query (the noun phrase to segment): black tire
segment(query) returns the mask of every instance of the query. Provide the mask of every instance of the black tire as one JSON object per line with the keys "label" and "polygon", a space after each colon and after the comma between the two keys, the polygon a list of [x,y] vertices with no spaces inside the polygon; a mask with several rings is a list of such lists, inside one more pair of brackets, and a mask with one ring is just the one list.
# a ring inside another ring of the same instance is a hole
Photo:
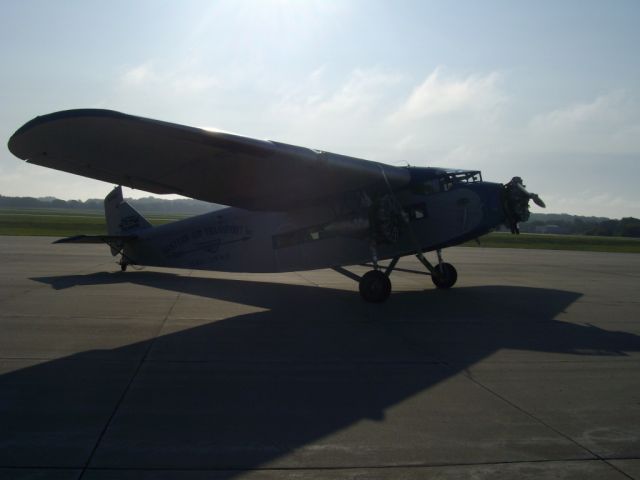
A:
{"label": "black tire", "polygon": [[371,270],[362,277],[359,283],[359,290],[362,297],[365,301],[373,303],[381,303],[388,299],[391,292],[391,283],[388,277],[382,272],[378,270]]}
{"label": "black tire", "polygon": [[127,270],[127,266],[129,266],[125,263],[121,263],[120,265],[121,271],[125,272]]}
{"label": "black tire", "polygon": [[455,268],[451,264],[447,263],[441,263],[435,267],[437,274],[431,276],[433,282],[436,287],[440,289],[447,289],[452,287],[456,283],[457,279],[457,272]]}

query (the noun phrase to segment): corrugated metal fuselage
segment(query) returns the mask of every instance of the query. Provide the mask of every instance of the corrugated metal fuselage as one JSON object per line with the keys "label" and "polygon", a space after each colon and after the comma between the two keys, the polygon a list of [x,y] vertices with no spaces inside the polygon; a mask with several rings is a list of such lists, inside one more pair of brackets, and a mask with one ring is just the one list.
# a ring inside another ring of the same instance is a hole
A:
{"label": "corrugated metal fuselage", "polygon": [[[124,252],[128,262],[143,265],[234,272],[280,272],[308,270],[370,262],[372,257],[370,235],[358,233],[357,228],[350,231],[344,227],[336,203],[328,203],[287,212],[256,212],[233,208],[227,208],[137,232],[138,239],[127,243]],[[417,194],[409,190],[396,193],[396,199],[402,206],[409,223],[401,227],[399,239],[391,243],[378,243],[376,247],[379,260],[415,253],[418,247],[424,252],[455,245],[487,233],[504,221],[502,201],[503,184],[483,182],[453,184],[448,190],[427,194]],[[349,221],[356,226],[358,221],[351,216]],[[338,225],[333,234],[328,235],[333,225]],[[366,216],[359,219],[366,222]]]}

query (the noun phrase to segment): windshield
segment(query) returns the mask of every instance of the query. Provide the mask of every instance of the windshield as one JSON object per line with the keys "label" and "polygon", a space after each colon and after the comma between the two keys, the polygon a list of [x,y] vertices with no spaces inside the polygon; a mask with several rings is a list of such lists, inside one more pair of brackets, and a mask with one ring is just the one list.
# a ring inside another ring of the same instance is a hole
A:
{"label": "windshield", "polygon": [[444,191],[448,191],[454,184],[481,182],[482,178],[481,172],[476,170],[461,170],[421,167],[409,167],[412,179],[411,183],[413,190],[417,193],[434,193]]}
{"label": "windshield", "polygon": [[459,183],[473,183],[482,181],[482,176],[480,171],[452,170],[444,173],[439,177],[440,183],[443,190],[449,190],[454,184]]}

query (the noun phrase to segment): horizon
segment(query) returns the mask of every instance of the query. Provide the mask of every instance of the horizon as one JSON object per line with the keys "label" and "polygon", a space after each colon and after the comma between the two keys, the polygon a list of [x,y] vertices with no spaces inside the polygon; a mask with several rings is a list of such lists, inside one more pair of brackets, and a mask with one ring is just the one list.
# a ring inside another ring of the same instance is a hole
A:
{"label": "horizon", "polygon": [[[190,2],[161,5],[148,0],[132,4],[120,1],[98,6],[75,1],[54,4],[43,1],[0,4],[0,48],[5,68],[0,84],[6,96],[0,116],[0,133],[6,142],[19,127],[36,116],[73,108],[105,108],[196,127],[224,130],[396,165],[430,166],[481,170],[486,181],[507,182],[512,176],[521,176],[530,191],[538,193],[548,205],[547,211],[534,206],[531,212],[618,218],[640,216],[640,191],[635,187],[640,174],[640,65],[634,48],[640,43],[640,3],[626,0],[607,5],[597,2],[542,2],[535,4],[411,1],[394,2],[351,0],[341,2],[289,0]],[[0,191],[7,196],[56,197],[62,199],[103,198],[112,185],[29,164],[12,156],[5,146],[0,152]],[[176,195],[160,196],[126,188],[130,197],[180,198]]]}
{"label": "horizon", "polygon": [[[135,191],[127,187],[122,187],[124,200],[150,200],[166,201],[183,200],[197,202],[227,208],[228,206],[196,199],[173,194],[165,196],[148,194],[146,196],[134,197],[124,195],[127,190]],[[549,215],[568,216],[590,218],[614,220],[620,220],[624,218],[638,218],[636,217],[610,217],[594,215],[588,215],[576,214],[565,212],[552,212],[545,209],[539,209],[536,211],[532,211],[531,215]],[[78,198],[70,198],[66,199],[50,196],[36,197],[28,195],[26,196],[10,196],[0,193],[0,197],[9,198],[33,198],[40,201],[60,200],[68,202],[71,201],[85,202],[90,201],[97,201],[102,202],[104,198],[92,197],[82,199]]]}

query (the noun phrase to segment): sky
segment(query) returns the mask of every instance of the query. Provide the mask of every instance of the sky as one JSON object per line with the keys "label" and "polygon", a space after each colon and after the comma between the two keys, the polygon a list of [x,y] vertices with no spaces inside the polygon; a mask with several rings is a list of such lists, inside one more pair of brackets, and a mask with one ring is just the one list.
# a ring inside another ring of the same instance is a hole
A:
{"label": "sky", "polygon": [[[112,185],[25,163],[10,154],[5,144],[17,128],[35,116],[73,108],[105,108],[197,127],[215,128],[247,136],[274,140],[397,165],[432,166],[482,170],[484,180],[505,182],[517,175],[547,202],[547,212],[611,217],[640,216],[640,1],[446,1],[306,0],[108,1],[22,1],[0,2],[0,136],[6,142],[0,150],[0,194],[7,196],[53,196],[64,199],[103,198]],[[127,190],[126,196],[148,196],[147,192]]]}

